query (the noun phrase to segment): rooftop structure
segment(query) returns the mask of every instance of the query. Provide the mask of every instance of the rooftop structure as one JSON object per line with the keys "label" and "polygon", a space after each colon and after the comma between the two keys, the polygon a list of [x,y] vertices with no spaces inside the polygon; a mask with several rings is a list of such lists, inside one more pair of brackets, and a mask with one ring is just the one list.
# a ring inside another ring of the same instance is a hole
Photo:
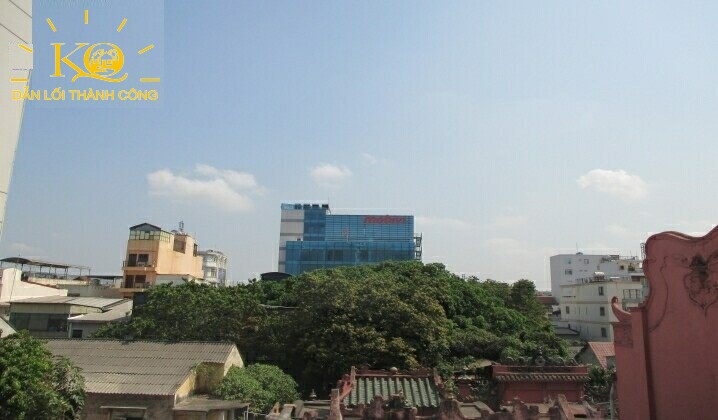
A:
{"label": "rooftop structure", "polygon": [[561,304],[562,298],[562,294],[561,286],[576,284],[578,279],[590,277],[597,272],[603,273],[606,276],[626,276],[636,273],[641,273],[641,260],[634,256],[627,256],[604,254],[586,254],[579,252],[575,254],[562,254],[550,256],[551,293]]}
{"label": "rooftop structure", "polygon": [[127,245],[126,258],[123,263],[124,283],[122,290],[124,296],[129,297],[151,286],[159,283],[158,278],[165,275],[164,282],[173,283],[185,279],[193,281],[203,279],[202,258],[198,253],[198,246],[190,235],[182,231],[176,231],[168,232],[157,226],[147,223],[131,226]]}
{"label": "rooftop structure", "polygon": [[0,268],[16,268],[21,270],[26,278],[70,279],[77,279],[91,274],[91,268],[86,266],[71,264],[45,261],[36,259],[31,259],[20,257],[8,257],[0,260]]}
{"label": "rooftop structure", "polygon": [[278,270],[295,276],[303,272],[322,268],[373,263],[390,260],[400,261],[409,260],[420,260],[422,251],[422,237],[414,234],[414,217],[410,215],[348,215],[332,214],[327,203],[283,203],[281,207]]}
{"label": "rooftop structure", "polygon": [[10,305],[10,322],[16,329],[28,330],[33,336],[44,338],[76,337],[81,338],[76,332],[69,328],[69,320],[77,315],[92,314],[97,314],[114,310],[125,315],[131,311],[132,303],[129,299],[115,298],[100,298],[57,296],[44,296],[12,301]]}

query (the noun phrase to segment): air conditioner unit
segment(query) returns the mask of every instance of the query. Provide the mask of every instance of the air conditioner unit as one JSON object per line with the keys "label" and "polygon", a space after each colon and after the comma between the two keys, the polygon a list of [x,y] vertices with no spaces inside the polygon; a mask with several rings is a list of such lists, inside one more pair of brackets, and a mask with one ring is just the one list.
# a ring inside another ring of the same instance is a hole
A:
{"label": "air conditioner unit", "polygon": [[136,265],[138,267],[144,267],[148,264],[145,262],[137,262]]}

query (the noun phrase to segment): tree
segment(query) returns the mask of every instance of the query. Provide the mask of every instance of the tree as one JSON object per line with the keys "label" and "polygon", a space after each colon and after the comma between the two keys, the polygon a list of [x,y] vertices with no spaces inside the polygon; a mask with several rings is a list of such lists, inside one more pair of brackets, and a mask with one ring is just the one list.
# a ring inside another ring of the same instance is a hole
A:
{"label": "tree", "polygon": [[616,373],[614,369],[604,369],[599,366],[591,366],[589,369],[589,381],[585,384],[584,389],[588,400],[593,403],[604,403],[610,400],[610,390],[613,383],[615,383],[615,377]]}
{"label": "tree", "polygon": [[55,360],[50,352],[46,350],[40,341],[30,336],[25,331],[0,339],[0,402],[0,419],[34,419],[38,418],[55,419],[78,419],[84,405],[84,382],[78,371],[69,360],[62,358]]}
{"label": "tree", "polygon": [[127,323],[112,323],[96,331],[95,338],[121,338],[152,339],[172,341],[188,340],[201,341],[230,341],[240,345],[240,337],[245,338],[252,337],[254,332],[263,321],[265,312],[254,289],[246,287],[213,287],[189,282],[178,286],[164,285],[151,288],[148,293],[148,299],[146,303],[134,309],[131,321]]}
{"label": "tree", "polygon": [[[291,373],[305,390],[313,388],[325,392],[352,366],[368,365],[374,368],[396,368],[407,369],[463,364],[466,358],[498,360],[507,347],[519,355],[534,356],[539,348],[547,355],[566,355],[565,343],[554,334],[542,311],[534,310],[535,290],[533,283],[525,280],[517,282],[517,287],[492,281],[483,282],[473,278],[465,280],[449,272],[440,264],[423,264],[419,262],[387,262],[382,264],[344,267],[308,272],[284,282],[282,294],[276,285],[271,285],[270,293],[262,292],[260,296],[271,296],[272,302],[299,308],[288,315],[278,317],[262,332],[265,339],[254,349],[263,362],[275,363]],[[254,286],[267,291],[260,280]]]}
{"label": "tree", "polygon": [[263,364],[252,364],[245,368],[231,367],[215,391],[216,395],[224,399],[235,399],[247,402],[252,405],[251,410],[257,410],[262,413],[267,413],[277,401],[281,404],[292,402],[299,398],[297,390],[297,384],[292,377],[285,373],[279,367]]}

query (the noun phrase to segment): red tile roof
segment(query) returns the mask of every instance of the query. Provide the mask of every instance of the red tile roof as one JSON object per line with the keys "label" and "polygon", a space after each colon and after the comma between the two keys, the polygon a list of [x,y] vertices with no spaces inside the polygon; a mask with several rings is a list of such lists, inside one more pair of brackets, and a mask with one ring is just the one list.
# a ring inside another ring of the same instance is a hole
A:
{"label": "red tile roof", "polygon": [[537,296],[537,299],[541,304],[546,305],[558,305],[558,303],[554,297],[552,296]]}
{"label": "red tile roof", "polygon": [[615,357],[615,350],[613,342],[588,342],[588,345],[591,349],[595,355],[601,366],[605,369],[607,368],[607,357],[611,356]]}

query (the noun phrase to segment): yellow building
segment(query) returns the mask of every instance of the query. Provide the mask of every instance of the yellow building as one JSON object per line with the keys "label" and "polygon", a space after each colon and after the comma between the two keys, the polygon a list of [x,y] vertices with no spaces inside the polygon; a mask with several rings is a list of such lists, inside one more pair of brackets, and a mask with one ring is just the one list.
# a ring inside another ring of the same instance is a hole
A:
{"label": "yellow building", "polygon": [[183,232],[168,232],[148,223],[144,223],[130,228],[126,256],[123,265],[123,295],[129,296],[146,288],[153,285],[168,283],[177,283],[183,280],[194,281],[203,279],[202,257],[198,255],[198,246],[192,237]]}

